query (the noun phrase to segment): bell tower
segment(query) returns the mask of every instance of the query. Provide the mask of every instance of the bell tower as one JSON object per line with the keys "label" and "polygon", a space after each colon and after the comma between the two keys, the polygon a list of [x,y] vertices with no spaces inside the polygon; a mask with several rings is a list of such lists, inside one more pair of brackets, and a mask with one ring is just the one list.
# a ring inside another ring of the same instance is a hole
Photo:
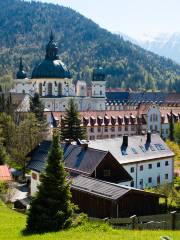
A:
{"label": "bell tower", "polygon": [[106,84],[105,75],[104,71],[102,67],[98,66],[97,68],[93,70],[92,81],[92,97],[99,98],[105,98],[106,94],[105,93]]}

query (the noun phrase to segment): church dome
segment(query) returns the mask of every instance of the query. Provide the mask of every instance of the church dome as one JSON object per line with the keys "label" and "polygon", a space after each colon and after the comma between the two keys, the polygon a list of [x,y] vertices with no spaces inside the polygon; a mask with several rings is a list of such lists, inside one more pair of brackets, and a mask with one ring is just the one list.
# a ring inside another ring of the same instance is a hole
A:
{"label": "church dome", "polygon": [[26,73],[23,69],[22,58],[20,60],[19,69],[16,75],[16,78],[19,79],[23,79],[27,78],[27,74]]}
{"label": "church dome", "polygon": [[103,68],[99,66],[93,70],[92,82],[93,81],[105,81],[105,73]]}
{"label": "church dome", "polygon": [[70,72],[67,68],[65,64],[60,60],[59,61],[58,52],[58,48],[54,40],[52,33],[51,32],[50,40],[46,47],[46,52],[45,59],[39,64],[35,67],[32,73],[32,78],[71,78],[71,76]]}

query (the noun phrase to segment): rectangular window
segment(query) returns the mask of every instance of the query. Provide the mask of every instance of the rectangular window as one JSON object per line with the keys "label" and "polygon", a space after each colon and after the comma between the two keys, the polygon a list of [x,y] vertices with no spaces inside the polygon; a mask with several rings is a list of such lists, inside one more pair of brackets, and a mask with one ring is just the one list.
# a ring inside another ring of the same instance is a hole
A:
{"label": "rectangular window", "polygon": [[32,173],[32,179],[37,180],[37,174],[33,172]]}
{"label": "rectangular window", "polygon": [[118,131],[121,131],[122,129],[120,125],[118,128]]}
{"label": "rectangular window", "polygon": [[128,126],[125,126],[125,131],[128,131]]}
{"label": "rectangular window", "polygon": [[135,131],[135,126],[131,126],[131,131]]}
{"label": "rectangular window", "polygon": [[160,176],[157,176],[157,184],[160,184]]}
{"label": "rectangular window", "polygon": [[107,132],[108,132],[108,127],[105,127],[104,131]]}
{"label": "rectangular window", "polygon": [[133,148],[131,148],[133,153],[135,154],[139,154],[138,153],[135,148],[131,147]]}
{"label": "rectangular window", "polygon": [[148,164],[148,169],[152,169],[152,164]]}
{"label": "rectangular window", "polygon": [[90,129],[91,134],[92,133],[94,133],[94,128],[92,126]]}
{"label": "rectangular window", "polygon": [[152,177],[149,177],[148,179],[148,183],[152,183]]}
{"label": "rectangular window", "polygon": [[151,143],[150,146],[151,151],[155,151],[155,149]]}
{"label": "rectangular window", "polygon": [[146,152],[146,150],[144,146],[140,145],[139,147],[141,148],[142,152]]}
{"label": "rectangular window", "polygon": [[103,173],[104,177],[110,177],[111,175],[111,170],[109,169],[104,169]]}
{"label": "rectangular window", "polygon": [[165,166],[169,166],[169,161],[165,161]]}
{"label": "rectangular window", "polygon": [[101,127],[98,127],[98,132],[101,132]]}
{"label": "rectangular window", "polygon": [[160,166],[160,162],[158,162],[157,165],[158,169]]}
{"label": "rectangular window", "polygon": [[114,132],[115,131],[115,127],[111,127],[111,131]]}
{"label": "rectangular window", "polygon": [[131,181],[131,185],[130,183],[131,187],[134,187],[134,181]]}
{"label": "rectangular window", "polygon": [[95,136],[90,136],[90,140],[95,140]]}
{"label": "rectangular window", "polygon": [[130,172],[133,173],[134,171],[134,167],[131,167]]}
{"label": "rectangular window", "polygon": [[143,171],[143,165],[140,165],[140,171]]}
{"label": "rectangular window", "polygon": [[143,189],[143,179],[140,179],[140,180],[139,184],[141,189]]}
{"label": "rectangular window", "polygon": [[168,174],[165,174],[165,178],[167,181],[168,177]]}

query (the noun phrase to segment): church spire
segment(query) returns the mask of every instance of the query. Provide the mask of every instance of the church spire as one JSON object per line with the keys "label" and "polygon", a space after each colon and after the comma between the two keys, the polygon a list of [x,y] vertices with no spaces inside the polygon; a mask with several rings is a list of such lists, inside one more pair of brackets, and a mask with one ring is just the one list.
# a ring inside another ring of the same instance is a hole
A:
{"label": "church spire", "polygon": [[19,63],[19,69],[16,75],[17,79],[25,79],[27,76],[25,72],[23,70],[24,66],[23,65],[22,58],[21,56]]}
{"label": "church spire", "polygon": [[23,71],[23,67],[22,58],[21,56],[19,66],[19,71]]}
{"label": "church spire", "polygon": [[50,41],[53,41],[54,39],[54,35],[52,30],[51,29],[50,37]]}
{"label": "church spire", "polygon": [[55,60],[59,59],[57,53],[58,55],[58,48],[54,40],[54,36],[52,30],[51,30],[49,43],[47,44],[46,49],[46,54],[45,59],[48,60]]}

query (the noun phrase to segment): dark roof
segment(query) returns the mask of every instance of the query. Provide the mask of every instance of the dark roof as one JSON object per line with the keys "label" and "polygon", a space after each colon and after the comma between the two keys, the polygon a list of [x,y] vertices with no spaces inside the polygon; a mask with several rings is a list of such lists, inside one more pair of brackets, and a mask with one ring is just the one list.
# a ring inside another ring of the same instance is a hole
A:
{"label": "dark roof", "polygon": [[106,98],[108,103],[115,102],[123,103],[127,102],[129,96],[129,92],[106,92]]}
{"label": "dark roof", "polygon": [[31,160],[28,165],[27,167],[32,170],[34,170],[40,172],[44,169],[45,165],[45,163],[48,153],[49,150],[52,142],[50,141],[43,141],[34,151],[33,153],[32,151],[32,156]]}
{"label": "dark roof", "polygon": [[105,81],[105,73],[103,68],[99,66],[93,70],[92,82],[93,81]]}
{"label": "dark roof", "polygon": [[125,103],[129,104],[134,103],[132,104],[147,103],[153,103],[160,104],[166,102],[166,100],[169,96],[169,94],[168,93],[160,92],[106,92],[106,99],[107,103]]}
{"label": "dark roof", "polygon": [[109,151],[121,164],[127,164],[131,162],[143,161],[161,158],[170,157],[174,156],[173,152],[172,152],[158,134],[151,134],[151,143],[149,144],[146,143],[147,138],[146,135],[142,136],[129,136],[128,139],[128,147],[126,148],[122,148],[122,146],[123,138],[105,139],[89,141],[89,147],[96,149]]}
{"label": "dark roof", "polygon": [[[91,148],[85,148],[82,146],[78,145],[66,144],[62,144],[62,146],[64,150],[64,156],[65,168],[73,172],[81,174],[91,175],[94,171],[95,169],[107,155],[111,155],[112,158],[115,158],[107,151],[98,150]],[[44,169],[46,160],[47,159],[47,155],[51,145],[51,141],[43,141],[39,146],[32,154],[32,156],[31,160],[28,165],[28,169],[34,170],[40,172]],[[126,180],[131,178],[124,168],[122,166],[121,169],[123,179],[127,179]]]}
{"label": "dark roof", "polygon": [[148,192],[146,192],[142,190],[136,189],[129,187],[124,186],[117,184],[112,183],[88,177],[82,176],[78,176],[73,179],[73,181],[71,187],[73,189],[91,194],[99,197],[104,198],[115,201],[121,198],[127,194],[131,192],[135,192],[135,193],[151,195],[155,197],[161,197],[159,196],[161,195]]}
{"label": "dark roof", "polygon": [[81,146],[75,145],[70,145],[66,148],[64,148],[64,155],[65,163],[65,167],[68,168],[83,172],[88,174],[92,174],[95,169],[108,153],[107,151],[103,151],[89,148],[85,149]]}
{"label": "dark roof", "polygon": [[67,68],[66,66],[62,61],[58,60],[48,60],[44,59],[40,64],[35,67],[32,73],[32,77],[30,78],[71,78],[71,76],[70,72]]}

